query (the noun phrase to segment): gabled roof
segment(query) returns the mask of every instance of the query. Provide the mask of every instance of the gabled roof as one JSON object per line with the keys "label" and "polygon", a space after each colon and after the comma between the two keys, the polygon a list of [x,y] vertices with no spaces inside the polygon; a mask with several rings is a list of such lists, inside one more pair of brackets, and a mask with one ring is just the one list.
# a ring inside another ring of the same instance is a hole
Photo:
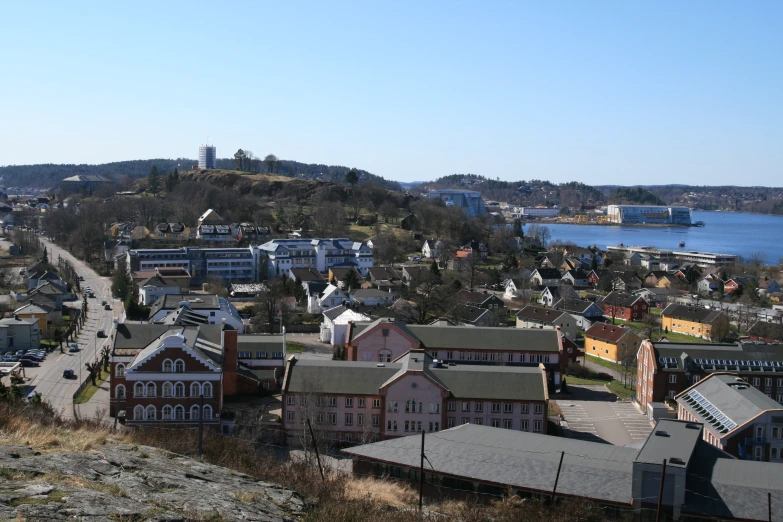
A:
{"label": "gabled roof", "polygon": [[663,310],[662,315],[671,316],[680,318],[701,323],[710,324],[721,314],[721,310],[714,310],[698,307],[675,304],[670,304]]}
{"label": "gabled roof", "polygon": [[419,342],[418,338],[408,329],[408,325],[404,322],[393,318],[380,318],[359,329],[352,330],[352,335],[350,342],[356,341],[368,334],[373,329],[378,326],[386,328],[394,328],[398,330],[413,341],[415,342]]}
{"label": "gabled roof", "polygon": [[452,310],[452,315],[461,322],[473,324],[485,315],[493,313],[488,309],[469,305],[463,303],[455,306]]}
{"label": "gabled roof", "polygon": [[626,308],[631,307],[638,301],[644,299],[639,295],[630,294],[623,291],[612,291],[600,301],[604,304],[616,307],[621,307]]}
{"label": "gabled roof", "polygon": [[455,299],[461,301],[469,303],[477,304],[481,304],[492,298],[494,294],[471,291],[462,289],[455,295]]}
{"label": "gabled roof", "polygon": [[162,277],[158,274],[157,274],[139,283],[139,287],[144,287],[149,286],[161,288],[174,286],[178,286],[177,284],[168,282]]}
{"label": "gabled roof", "polygon": [[465,349],[496,349],[500,351],[518,351],[549,352],[554,353],[559,351],[558,335],[556,330],[458,326],[448,327],[444,326],[414,325],[410,324],[408,328],[425,348],[432,349],[460,348]]}
{"label": "gabled roof", "polygon": [[576,270],[571,270],[565,271],[567,272],[562,275],[564,276],[567,274],[571,275],[574,279],[579,280],[586,280],[588,277],[590,272],[582,269],[574,269]]}
{"label": "gabled roof", "polygon": [[323,311],[323,315],[328,318],[332,320],[336,319],[338,317],[348,309],[347,307],[341,304],[332,308]]}
{"label": "gabled roof", "polygon": [[49,311],[35,304],[31,303],[23,306],[15,310],[13,314],[47,314]]}
{"label": "gabled roof", "polygon": [[590,301],[578,299],[561,299],[553,304],[552,308],[556,310],[562,310],[570,313],[583,314],[591,306],[595,304]]}
{"label": "gabled roof", "polygon": [[368,268],[368,272],[372,280],[398,280],[402,278],[393,267],[386,266],[382,267],[380,266],[378,267],[374,267]]}
{"label": "gabled roof", "polygon": [[541,276],[542,279],[560,279],[561,275],[560,271],[554,268],[538,268],[533,272]]}
{"label": "gabled roof", "polygon": [[633,332],[630,328],[602,323],[596,323],[585,332],[584,336],[602,340],[614,344],[618,342],[628,334]]}
{"label": "gabled roof", "polygon": [[378,298],[382,298],[386,299],[393,298],[395,294],[390,292],[372,288],[366,289],[357,289],[352,291],[350,295],[355,299],[359,300],[364,299]]}
{"label": "gabled roof", "polygon": [[324,281],[325,279],[321,273],[315,268],[291,268],[290,271],[293,276],[301,282],[316,281]]}
{"label": "gabled roof", "polygon": [[783,324],[779,322],[777,323],[772,323],[764,321],[756,321],[748,330],[748,334],[751,336],[782,341],[783,341]]}
{"label": "gabled roof", "polygon": [[562,319],[560,318],[571,320],[570,316],[566,313],[562,311],[532,306],[526,306],[517,313],[516,317],[520,319],[541,321],[541,322],[549,324],[554,324]]}
{"label": "gabled roof", "polygon": [[209,318],[207,315],[198,313],[186,307],[180,307],[170,312],[161,319],[154,322],[160,324],[187,326],[197,326],[209,324]]}

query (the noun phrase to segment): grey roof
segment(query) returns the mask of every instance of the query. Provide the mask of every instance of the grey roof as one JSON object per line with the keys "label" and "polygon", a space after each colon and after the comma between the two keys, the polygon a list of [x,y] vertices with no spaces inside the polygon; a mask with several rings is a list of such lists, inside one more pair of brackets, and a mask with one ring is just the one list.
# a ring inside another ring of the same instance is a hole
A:
{"label": "grey roof", "polygon": [[392,267],[385,266],[387,267],[372,267],[368,268],[368,272],[372,280],[396,280],[400,279],[400,274]]}
{"label": "grey roof", "polygon": [[783,323],[772,323],[764,321],[756,321],[748,330],[748,334],[755,337],[759,337],[768,339],[783,340]]}
{"label": "grey roof", "polygon": [[113,346],[114,351],[121,350],[141,350],[158,338],[165,332],[178,327],[174,325],[150,324],[120,323],[117,326]]}
{"label": "grey roof", "polygon": [[283,335],[279,334],[254,334],[250,335],[239,335],[237,339],[238,343],[238,351],[244,351],[277,352],[283,351]]}
{"label": "grey roof", "polygon": [[666,458],[669,465],[680,467],[687,467],[697,445],[702,437],[702,429],[701,424],[671,419],[660,419],[640,451],[636,460],[640,462],[655,464],[660,464]]}
{"label": "grey roof", "polygon": [[165,279],[158,274],[157,274],[139,283],[140,287],[150,286],[162,288],[172,286],[179,286],[175,283],[169,283],[165,281]]}
{"label": "grey roof", "polygon": [[34,318],[15,318],[11,317],[7,318],[0,319],[0,327],[4,327],[20,325],[24,324],[27,325],[36,325],[40,319]]}
{"label": "grey roof", "polygon": [[425,357],[425,373],[430,374],[448,389],[452,397],[458,398],[493,399],[502,400],[515,399],[520,400],[543,401],[548,399],[547,388],[542,371],[537,367],[532,367],[481,365],[444,365],[438,368],[433,368],[426,364],[432,359]]}
{"label": "grey roof", "polygon": [[338,305],[334,307],[323,311],[323,316],[333,320],[341,315],[349,308],[343,305]]}
{"label": "grey roof", "polygon": [[670,304],[663,310],[662,315],[666,315],[707,324],[711,324],[722,312],[719,310],[713,310],[705,308],[675,304]]}
{"label": "grey roof", "polygon": [[558,332],[554,330],[487,327],[453,326],[408,325],[408,329],[415,337],[419,339],[424,347],[431,349],[461,348],[466,349],[484,349],[502,351],[518,351],[549,352],[555,353],[559,351]]}
{"label": "grey roof", "polygon": [[570,320],[570,315],[562,311],[540,307],[530,306],[526,306],[517,313],[516,317],[521,319],[536,320],[549,324],[553,324],[564,315]]}
{"label": "grey roof", "polygon": [[291,268],[290,271],[293,276],[297,279],[302,282],[313,281],[324,281],[325,279],[323,275],[315,268]]}
{"label": "grey roof", "polygon": [[553,304],[552,308],[556,310],[561,310],[576,314],[582,314],[594,303],[590,301],[578,299],[561,299]]}
{"label": "grey roof", "polygon": [[544,279],[561,279],[561,274],[559,270],[555,268],[539,268],[535,271]]}
{"label": "grey roof", "polygon": [[369,288],[367,289],[357,289],[352,291],[350,295],[356,299],[379,298],[393,298],[397,293],[392,293],[376,289]]}
{"label": "grey roof", "polygon": [[219,300],[217,295],[199,294],[168,294],[163,296],[153,303],[150,312],[150,318],[161,310],[173,310],[179,307],[181,302],[187,302],[189,307],[194,310],[216,310],[220,308]]}
{"label": "grey roof", "polygon": [[[703,414],[692,403],[696,401],[688,398],[693,397],[693,391],[697,392],[721,413],[737,426],[727,426],[729,432],[724,432],[724,436],[735,429],[742,429],[744,425],[757,416],[769,410],[783,412],[783,406],[754,387],[742,378],[728,374],[713,374],[699,382],[688,390],[677,397],[678,403],[691,411],[693,415],[705,424],[711,424],[709,414]],[[714,428],[713,431],[721,431]]]}
{"label": "grey roof", "polygon": [[375,362],[369,362],[296,359],[293,363],[289,363],[288,374],[285,385],[285,391],[295,393],[324,393],[345,394],[378,395],[380,387],[390,378],[399,371],[402,365],[397,363],[387,363],[380,368]]}
{"label": "grey roof", "polygon": [[154,322],[158,324],[165,324],[185,326],[196,326],[209,324],[209,316],[194,311],[186,307],[180,307],[170,312],[166,316]]}
{"label": "grey roof", "polygon": [[408,329],[408,325],[404,322],[395,318],[383,317],[371,322],[363,323],[354,323],[351,332],[351,342],[360,337],[362,333],[380,325],[397,328],[405,334],[417,340],[418,340],[415,334],[414,334]]}
{"label": "grey roof", "polygon": [[484,315],[492,313],[489,309],[478,307],[463,303],[454,307],[451,312],[455,319],[467,323],[473,323],[478,320]]}
{"label": "grey roof", "polygon": [[[631,503],[632,468],[637,451],[629,448],[512,430],[467,424],[435,433],[425,435],[425,455],[436,472],[482,482],[528,490],[552,492],[561,453],[565,453],[557,488],[558,494],[588,497],[627,505]],[[419,466],[421,437],[413,435],[342,450],[349,455],[410,467]]]}
{"label": "grey roof", "polygon": [[601,299],[601,303],[605,303],[617,307],[631,307],[636,301],[644,299],[639,295],[635,295],[620,291],[611,291],[608,295]]}

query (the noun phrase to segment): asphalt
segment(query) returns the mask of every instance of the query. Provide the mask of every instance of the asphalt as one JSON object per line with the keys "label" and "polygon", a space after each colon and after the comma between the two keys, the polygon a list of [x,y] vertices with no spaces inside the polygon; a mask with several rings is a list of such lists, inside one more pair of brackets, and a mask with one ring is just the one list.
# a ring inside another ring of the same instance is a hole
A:
{"label": "asphalt", "polygon": [[[110,278],[100,276],[87,265],[51,242],[44,240],[50,261],[56,265],[60,256],[68,260],[79,275],[83,276],[85,280],[80,283],[82,289],[89,285],[97,297],[88,300],[88,309],[87,320],[76,341],[80,348],[80,352],[59,354],[59,349],[55,349],[38,368],[27,368],[26,373],[29,379],[25,384],[27,393],[34,391],[41,393],[45,401],[67,418],[74,417],[73,395],[83,381],[90,378],[84,364],[98,359],[103,345],[110,344],[113,331],[113,320],[122,314],[122,302],[111,297],[111,282]],[[108,384],[105,384],[88,403],[76,406],[76,414],[83,418],[107,415],[109,403]],[[63,371],[68,368],[74,369],[77,379],[63,379]],[[65,306],[80,308],[82,295],[78,294],[79,300],[64,303]],[[104,299],[111,305],[112,311],[104,310],[100,303]],[[98,329],[103,329],[109,337],[105,338],[97,338]]]}

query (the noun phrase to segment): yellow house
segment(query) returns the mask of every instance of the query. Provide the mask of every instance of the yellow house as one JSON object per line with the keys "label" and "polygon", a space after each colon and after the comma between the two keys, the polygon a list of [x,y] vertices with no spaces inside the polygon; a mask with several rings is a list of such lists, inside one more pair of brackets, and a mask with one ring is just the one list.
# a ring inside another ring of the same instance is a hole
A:
{"label": "yellow house", "polygon": [[596,356],[609,361],[618,362],[635,360],[637,352],[641,344],[641,338],[630,328],[602,323],[596,323],[584,333],[585,342],[584,346],[585,354]]}
{"label": "yellow house", "polygon": [[721,311],[698,307],[674,304],[671,304],[664,309],[662,313],[662,329],[672,332],[684,334],[709,340],[712,340],[714,336],[721,337],[726,333],[713,332],[716,325],[727,321],[725,314]]}
{"label": "yellow house", "polygon": [[38,325],[44,337],[49,333],[49,327],[47,319],[48,317],[48,312],[44,309],[32,303],[21,307],[14,312],[14,315],[22,319],[38,319]]}
{"label": "yellow house", "polygon": [[674,288],[678,289],[684,286],[682,281],[678,278],[674,276],[670,275],[665,275],[660,278],[657,283],[657,288]]}

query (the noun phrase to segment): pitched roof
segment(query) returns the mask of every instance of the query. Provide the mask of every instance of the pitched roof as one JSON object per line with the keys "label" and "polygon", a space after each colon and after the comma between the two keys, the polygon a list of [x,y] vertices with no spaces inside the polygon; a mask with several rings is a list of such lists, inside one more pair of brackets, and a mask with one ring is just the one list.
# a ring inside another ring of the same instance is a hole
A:
{"label": "pitched roof", "polygon": [[451,314],[456,319],[465,323],[474,323],[479,320],[482,316],[493,313],[489,309],[468,305],[470,304],[462,303],[464,304],[459,304],[452,309]]}
{"label": "pitched roof", "polygon": [[594,303],[590,301],[578,299],[561,299],[553,304],[552,308],[556,310],[562,310],[570,313],[581,314],[585,312]]}
{"label": "pitched roof", "polygon": [[209,324],[209,318],[207,315],[198,313],[186,307],[182,306],[166,314],[168,315],[154,322],[158,324],[164,324],[186,326],[196,326]]}
{"label": "pitched roof", "polygon": [[301,282],[316,281],[324,281],[325,279],[323,275],[315,268],[291,268],[290,271],[293,276]]}
{"label": "pitched roof", "polygon": [[47,314],[49,311],[35,304],[31,303],[23,306],[15,310],[13,314]]}
{"label": "pitched roof", "polygon": [[368,272],[372,280],[396,280],[402,278],[393,267],[384,266],[386,267],[374,267],[368,268]]}
{"label": "pitched roof", "polygon": [[350,295],[355,299],[361,300],[362,299],[377,298],[392,299],[396,294],[390,292],[372,288],[368,288],[366,289],[357,289],[352,291]]}
{"label": "pitched roof", "polygon": [[[632,497],[633,461],[637,454],[635,449],[519,431],[468,424],[435,433],[428,433],[424,440],[424,450],[434,469],[446,474],[477,481],[537,491],[550,491],[556,477],[561,453],[568,454],[561,466],[557,489],[563,495],[581,496],[630,505]],[[344,449],[344,453],[357,457],[371,459],[413,468],[419,465],[420,435],[415,435]]]}
{"label": "pitched roof", "polygon": [[756,321],[748,330],[748,334],[755,337],[759,337],[768,339],[783,340],[783,324],[779,322],[777,323],[772,323],[764,321]]}
{"label": "pitched roof", "polygon": [[180,307],[180,303],[186,302],[191,309],[196,310],[216,310],[220,308],[220,302],[217,295],[203,294],[168,294],[163,296],[153,303],[150,312],[150,318],[162,310],[173,310]]}
{"label": "pitched roof", "polygon": [[237,339],[238,345],[238,351],[257,351],[269,353],[274,352],[282,352],[284,345],[284,336],[281,334],[253,334],[249,335],[238,335]]}
{"label": "pitched roof", "polygon": [[520,319],[535,320],[550,324],[555,324],[561,317],[566,316],[567,319],[570,319],[570,316],[564,312],[556,310],[533,306],[526,306],[517,313],[516,317]]}
{"label": "pitched roof", "polygon": [[[771,345],[712,343],[688,343],[652,342],[653,348],[657,360],[667,359],[666,367],[660,366],[662,371],[684,371],[683,360],[690,359],[690,364],[695,364],[707,372],[723,369],[733,370],[744,367],[750,370],[762,371],[762,366],[749,366],[742,362],[753,361],[766,365],[777,375],[779,368],[773,367],[773,362],[783,362],[783,344]],[[731,361],[738,361],[739,367],[735,365]],[[716,364],[709,363],[713,360],[717,361]],[[720,364],[723,360],[727,364]],[[697,363],[698,359],[704,362]]]}
{"label": "pitched roof", "polygon": [[491,298],[495,294],[484,293],[462,289],[455,295],[455,299],[465,302],[476,304],[481,304]]}
{"label": "pitched roof", "polygon": [[158,274],[157,274],[139,283],[139,287],[151,286],[161,288],[173,286],[179,286],[174,283],[170,283],[166,281]]}
{"label": "pitched roof", "polygon": [[710,324],[722,313],[720,310],[714,310],[698,307],[689,306],[677,304],[670,304],[663,310],[662,315],[671,316],[701,323]]}
{"label": "pitched roof", "polygon": [[613,291],[601,300],[601,303],[613,306],[626,308],[631,306],[638,301],[643,299],[640,295],[636,295],[621,291]]}
{"label": "pitched roof", "polygon": [[556,330],[483,327],[461,326],[408,325],[408,329],[419,339],[423,346],[429,349],[461,348],[466,349],[496,349],[500,351],[516,351],[559,352],[558,334]]}
{"label": "pitched roof", "polygon": [[361,328],[356,328],[357,324],[355,322],[351,334],[351,342],[357,340],[364,335],[377,326],[387,326],[390,328],[396,328],[412,339],[418,341],[415,335],[408,329],[408,325],[404,322],[393,318],[380,318],[372,322],[368,323]]}
{"label": "pitched roof", "polygon": [[539,268],[534,271],[535,274],[537,272],[541,277],[543,279],[560,279],[561,275],[560,271],[554,268]]}
{"label": "pitched roof", "polygon": [[341,315],[349,308],[341,304],[329,309],[323,311],[323,315],[329,319],[333,320]]}
{"label": "pitched roof", "polygon": [[603,323],[596,323],[585,332],[584,336],[602,340],[614,344],[618,342],[629,333],[634,333],[631,329],[626,327],[610,325]]}
{"label": "pitched roof", "polygon": [[294,358],[289,364],[284,385],[285,391],[293,393],[324,393],[347,394],[378,395],[381,386],[403,367],[400,363],[387,363],[381,367],[376,362],[353,361],[341,361],[306,359]]}

